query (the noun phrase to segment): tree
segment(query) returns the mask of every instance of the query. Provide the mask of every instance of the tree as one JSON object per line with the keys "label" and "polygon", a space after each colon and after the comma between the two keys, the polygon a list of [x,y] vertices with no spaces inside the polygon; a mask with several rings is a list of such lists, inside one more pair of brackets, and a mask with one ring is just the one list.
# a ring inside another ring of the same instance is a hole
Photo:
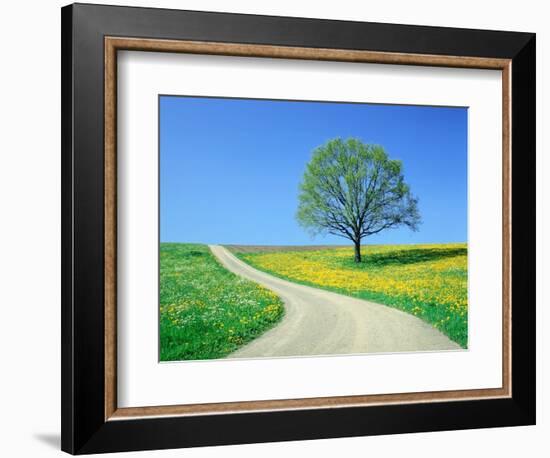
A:
{"label": "tree", "polygon": [[420,224],[420,217],[417,206],[418,199],[411,194],[409,187],[404,180],[401,161],[390,159],[382,146],[363,144],[360,140],[351,138],[344,140],[337,138],[330,141],[314,150],[311,160],[307,165],[300,187],[299,202],[297,217],[298,222],[313,234],[323,232],[349,239],[353,242],[355,251],[355,262],[361,262],[361,242],[363,238],[379,233],[387,229],[406,226],[415,232]]}

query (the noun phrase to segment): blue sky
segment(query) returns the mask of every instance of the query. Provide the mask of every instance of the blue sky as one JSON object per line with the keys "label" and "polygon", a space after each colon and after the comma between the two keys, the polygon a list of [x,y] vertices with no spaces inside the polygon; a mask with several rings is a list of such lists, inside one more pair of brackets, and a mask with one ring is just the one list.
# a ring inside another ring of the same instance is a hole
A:
{"label": "blue sky", "polygon": [[297,245],[310,244],[346,244],[348,240],[333,236],[319,236],[312,238],[295,220],[300,179],[314,148],[335,137],[353,137],[384,146],[390,157],[403,161],[405,179],[419,200],[419,209],[423,222],[417,233],[405,228],[393,229],[363,240],[365,244],[382,243],[429,243],[462,242],[467,240],[467,108],[460,108],[236,99],[160,96],[160,237],[162,242],[198,242],[203,243]]}

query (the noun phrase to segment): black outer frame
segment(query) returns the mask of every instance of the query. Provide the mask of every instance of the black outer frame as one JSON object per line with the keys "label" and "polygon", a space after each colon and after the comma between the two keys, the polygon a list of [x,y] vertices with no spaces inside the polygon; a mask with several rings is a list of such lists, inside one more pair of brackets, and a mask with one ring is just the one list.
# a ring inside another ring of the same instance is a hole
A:
{"label": "black outer frame", "polygon": [[[80,4],[62,7],[62,416],[62,450],[75,454],[356,436],[535,424],[535,235],[535,34],[523,33],[279,17]],[[512,59],[512,347],[512,398],[500,399],[249,413],[104,421],[104,97],[104,36],[114,36],[259,44]]]}

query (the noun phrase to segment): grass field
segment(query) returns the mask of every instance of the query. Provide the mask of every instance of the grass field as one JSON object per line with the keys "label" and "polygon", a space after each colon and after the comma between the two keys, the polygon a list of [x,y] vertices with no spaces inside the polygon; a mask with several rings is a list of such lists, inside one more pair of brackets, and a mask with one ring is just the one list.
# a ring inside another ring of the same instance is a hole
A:
{"label": "grass field", "polygon": [[213,256],[206,245],[161,243],[160,250],[160,361],[194,360],[218,358],[225,356],[256,337],[274,325],[283,316],[284,308],[281,301],[275,294],[259,285],[239,277],[223,268]]}
{"label": "grass field", "polygon": [[297,247],[292,248],[229,246],[230,250],[244,261],[259,269],[288,280],[323,288],[395,307],[415,315],[436,327],[464,348],[467,347],[468,312],[467,289],[467,243],[453,244],[363,246],[363,262],[356,264],[353,258],[353,249],[349,247],[320,247],[301,250]]}

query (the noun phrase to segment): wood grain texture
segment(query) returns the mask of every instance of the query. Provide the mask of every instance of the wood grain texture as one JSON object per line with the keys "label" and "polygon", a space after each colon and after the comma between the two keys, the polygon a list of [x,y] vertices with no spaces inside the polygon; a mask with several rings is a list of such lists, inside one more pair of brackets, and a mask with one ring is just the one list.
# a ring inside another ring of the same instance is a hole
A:
{"label": "wood grain texture", "polygon": [[[283,410],[317,409],[390,404],[422,403],[511,397],[511,168],[511,61],[507,59],[374,52],[370,51],[239,44],[111,37],[105,37],[105,46],[105,225],[105,419],[111,421],[164,416],[185,416]],[[116,213],[117,204],[116,187],[116,91],[117,84],[116,63],[118,50],[124,50],[236,56],[369,63],[491,69],[502,70],[502,114],[503,247],[503,279],[502,302],[503,311],[502,350],[503,387],[492,389],[466,390],[355,396],[347,396],[295,399],[161,406],[147,406],[132,408],[117,408],[116,297],[116,243],[117,238]]]}
{"label": "wood grain texture", "polygon": [[509,397],[509,392],[504,388],[490,389],[445,391],[355,396],[344,396],[292,399],[199,404],[160,406],[152,406],[129,408],[118,408],[108,420],[126,420],[135,418],[167,416],[239,413],[284,410],[293,410],[354,407],[372,405],[403,404],[484,399],[492,399]]}
{"label": "wood grain texture", "polygon": [[110,37],[106,37],[106,42],[111,46],[117,49],[140,51],[185,53],[190,54],[219,55],[234,56],[312,60],[373,63],[454,67],[490,69],[503,69],[509,61],[508,59],[414,54],[379,52],[360,50],[353,50],[260,45],[189,41]]}
{"label": "wood grain texture", "polygon": [[117,83],[116,60],[116,49],[105,41],[105,60],[104,105],[105,109],[104,124],[104,149],[105,153],[104,164],[104,176],[105,190],[104,194],[105,240],[105,277],[104,281],[105,295],[105,316],[104,320],[105,332],[105,419],[111,418],[117,407],[117,347],[116,324],[117,272],[116,268],[117,250],[117,167],[116,144],[117,121],[116,116],[116,93]]}

